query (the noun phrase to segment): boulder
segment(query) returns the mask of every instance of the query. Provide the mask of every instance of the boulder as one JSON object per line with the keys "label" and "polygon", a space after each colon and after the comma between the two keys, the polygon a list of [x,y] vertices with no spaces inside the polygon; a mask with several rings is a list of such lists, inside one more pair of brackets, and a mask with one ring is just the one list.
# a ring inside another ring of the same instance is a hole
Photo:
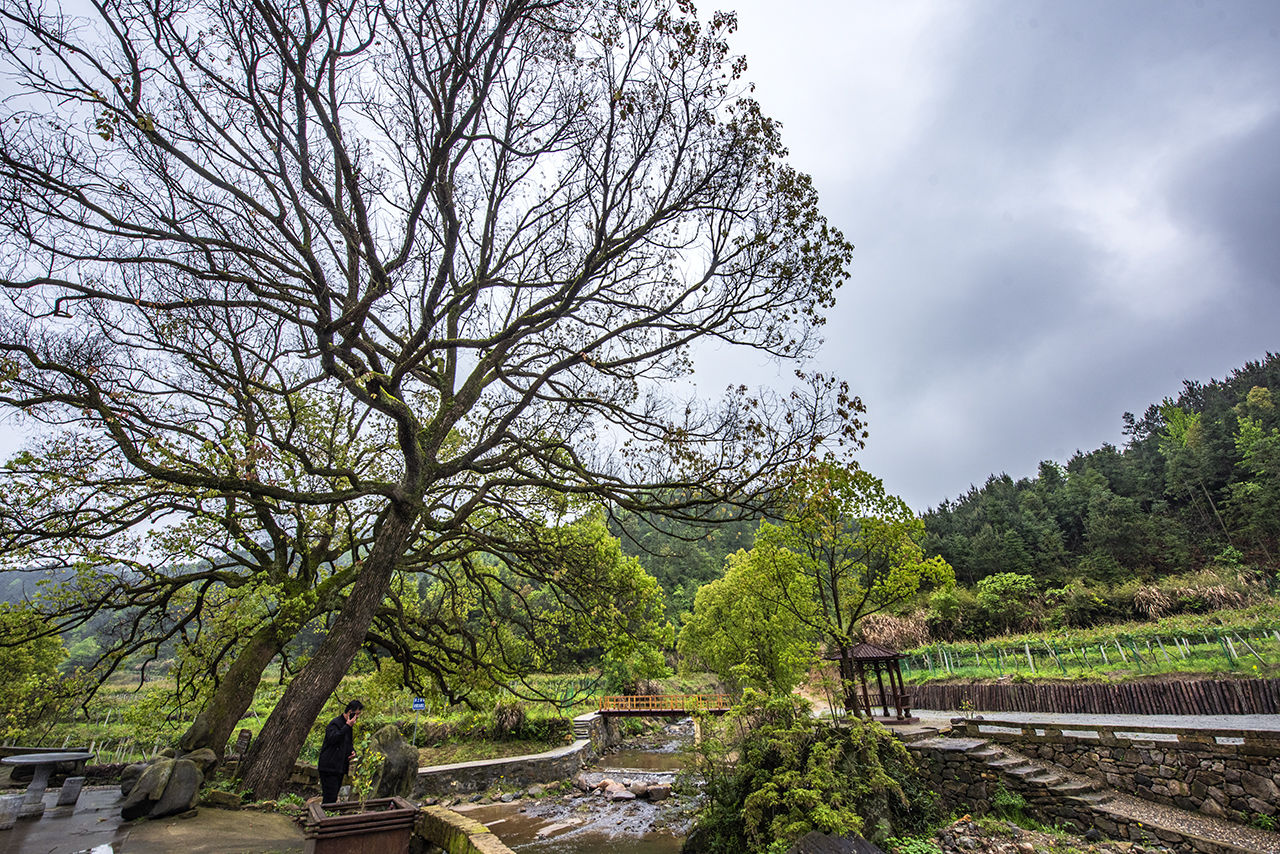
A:
{"label": "boulder", "polygon": [[211,748],[205,747],[183,754],[180,758],[191,761],[198,767],[203,775],[208,777],[218,764],[218,757]]}
{"label": "boulder", "polygon": [[660,784],[656,783],[648,785],[647,798],[651,801],[660,801],[665,799],[671,795],[671,785],[666,783]]}
{"label": "boulder", "polygon": [[649,791],[649,786],[643,782],[638,781],[636,782],[632,782],[627,788],[630,792],[638,798],[642,798],[646,797]]}
{"label": "boulder", "polygon": [[846,837],[822,833],[818,831],[811,831],[799,840],[789,849],[788,854],[885,854],[880,848],[858,836]]}
{"label": "boulder", "polygon": [[395,796],[408,797],[417,778],[418,766],[418,751],[404,737],[396,725],[387,725],[373,734],[370,740],[370,748],[381,752],[384,757],[376,782],[374,797],[387,798]]}
{"label": "boulder", "polygon": [[580,772],[574,779],[573,783],[574,787],[583,792],[589,792],[596,788],[595,784],[591,783],[588,777],[584,772]]}
{"label": "boulder", "polygon": [[198,800],[200,787],[203,782],[203,775],[196,763],[183,759],[160,759],[146,766],[126,797],[121,808],[121,816],[127,820],[142,818],[155,818],[187,812],[193,808]]}
{"label": "boulder", "polygon": [[153,806],[147,817],[156,818],[188,812],[194,808],[199,800],[200,788],[204,780],[203,774],[195,763],[185,759],[178,759],[173,761],[172,771],[167,784],[160,798]]}
{"label": "boulder", "polygon": [[[220,809],[237,810],[242,806],[243,800],[239,794],[218,790],[208,790],[201,796],[201,804],[207,806]],[[314,800],[319,801],[319,796]]]}
{"label": "boulder", "polygon": [[614,790],[606,791],[607,798],[611,801],[619,801],[632,800],[636,799],[636,795],[624,788],[620,787]]}
{"label": "boulder", "polygon": [[121,795],[128,796],[148,766],[148,763],[134,763],[126,766],[121,773]]}

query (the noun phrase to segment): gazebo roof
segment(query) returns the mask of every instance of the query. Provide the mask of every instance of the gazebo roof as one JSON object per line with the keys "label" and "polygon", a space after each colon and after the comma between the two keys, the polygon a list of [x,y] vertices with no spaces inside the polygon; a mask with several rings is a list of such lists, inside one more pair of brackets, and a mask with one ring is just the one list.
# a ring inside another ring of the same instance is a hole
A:
{"label": "gazebo roof", "polygon": [[[901,654],[877,645],[864,642],[857,644],[848,650],[844,657],[852,660],[867,661],[890,661],[902,658]],[[837,653],[830,653],[825,657],[830,660],[838,660],[842,657]]]}

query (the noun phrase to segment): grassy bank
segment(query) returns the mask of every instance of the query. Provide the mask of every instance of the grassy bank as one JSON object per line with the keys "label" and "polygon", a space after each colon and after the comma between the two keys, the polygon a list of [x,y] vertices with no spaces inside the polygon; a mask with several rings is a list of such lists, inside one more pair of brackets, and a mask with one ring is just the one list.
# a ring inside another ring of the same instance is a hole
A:
{"label": "grassy bank", "polygon": [[903,662],[904,681],[915,684],[954,679],[1055,679],[1116,680],[1190,674],[1252,678],[1280,676],[1280,612],[1270,603],[1247,608],[1202,615],[1181,615],[1150,622],[1136,622],[1083,629],[1001,636],[984,642],[937,643],[906,650]]}

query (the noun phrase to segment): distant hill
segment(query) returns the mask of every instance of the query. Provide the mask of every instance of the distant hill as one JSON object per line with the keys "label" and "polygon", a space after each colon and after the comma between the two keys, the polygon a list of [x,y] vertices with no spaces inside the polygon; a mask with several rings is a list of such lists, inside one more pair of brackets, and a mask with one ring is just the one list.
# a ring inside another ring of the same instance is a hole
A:
{"label": "distant hill", "polygon": [[1043,461],[1036,477],[1014,480],[1006,474],[992,475],[983,486],[925,513],[928,549],[943,556],[955,569],[958,580],[968,585],[997,572],[1021,572],[1049,582],[1077,578],[1112,582],[1134,577],[1148,578],[1194,569],[1219,556],[1275,574],[1280,564],[1280,355],[1268,353],[1264,359],[1246,364],[1221,380],[1185,381],[1180,396],[1151,404],[1141,416],[1123,414],[1127,442],[1122,449],[1108,444],[1089,452],[1078,452],[1063,464]]}
{"label": "distant hill", "polygon": [[609,521],[610,532],[619,539],[624,553],[637,557],[646,570],[657,579],[667,596],[669,616],[676,619],[682,611],[692,611],[694,594],[699,587],[723,575],[726,556],[742,549],[751,549],[759,519],[735,519],[731,508],[723,507],[707,511],[705,524],[678,522],[645,514],[618,512]]}
{"label": "distant hill", "polygon": [[74,570],[68,566],[55,569],[9,570],[0,571],[0,602],[15,604],[22,602],[35,594],[39,582],[44,580],[63,581],[74,576]]}

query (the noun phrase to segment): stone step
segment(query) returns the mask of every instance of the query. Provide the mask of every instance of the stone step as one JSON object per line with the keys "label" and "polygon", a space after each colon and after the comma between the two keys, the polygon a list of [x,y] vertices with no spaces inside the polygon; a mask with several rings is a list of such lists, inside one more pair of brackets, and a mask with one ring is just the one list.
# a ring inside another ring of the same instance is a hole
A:
{"label": "stone step", "polygon": [[1016,777],[1023,780],[1030,780],[1044,773],[1043,770],[1026,763],[1020,765],[1008,767],[1004,767],[1000,769],[1005,774]]}
{"label": "stone step", "polygon": [[1004,752],[997,749],[988,748],[990,749],[980,749],[969,752],[966,755],[975,760],[983,762],[987,762],[998,759],[1004,756]]}
{"label": "stone step", "polygon": [[1029,782],[1043,785],[1047,787],[1051,787],[1057,784],[1065,782],[1065,778],[1052,772],[1041,769],[1038,773],[1029,775],[1024,778]]}
{"label": "stone step", "polygon": [[1066,796],[1066,799],[1074,802],[1092,806],[1106,803],[1114,799],[1114,794],[1107,791],[1095,791]]}
{"label": "stone step", "polygon": [[1064,796],[1086,794],[1095,792],[1100,788],[1098,784],[1090,781],[1070,780],[1064,780],[1056,784],[1049,786],[1053,791]]}
{"label": "stone step", "polygon": [[1030,763],[1026,758],[1006,756],[1004,758],[993,760],[986,763],[989,768],[1000,771],[1008,771],[1012,769],[1023,768],[1031,768]]}

